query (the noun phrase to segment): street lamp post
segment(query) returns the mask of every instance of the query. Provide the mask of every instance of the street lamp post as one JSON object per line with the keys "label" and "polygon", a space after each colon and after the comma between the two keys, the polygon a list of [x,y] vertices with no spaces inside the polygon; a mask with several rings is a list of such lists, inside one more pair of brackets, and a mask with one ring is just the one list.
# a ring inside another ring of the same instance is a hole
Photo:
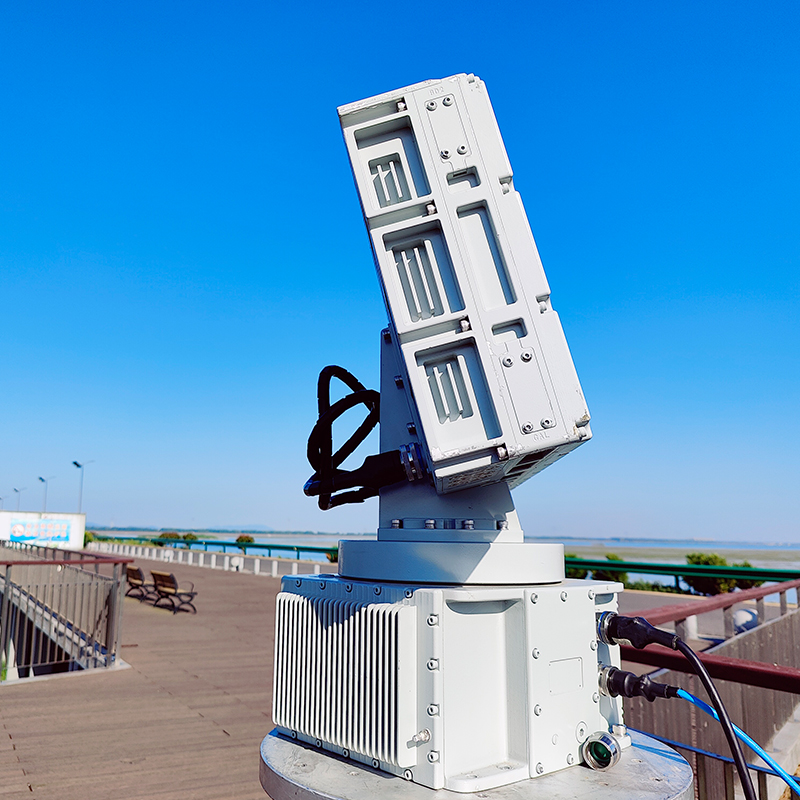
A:
{"label": "street lamp post", "polygon": [[22,492],[26,490],[27,487],[24,487],[21,489],[14,487],[13,490],[16,493],[17,497],[17,505],[16,510],[19,511],[20,509],[20,497]]}
{"label": "street lamp post", "polygon": [[0,497],[0,510],[3,510],[4,508],[4,500],[7,499],[8,496],[2,496],[4,497]]}
{"label": "street lamp post", "polygon": [[81,513],[82,505],[83,484],[84,476],[84,467],[89,464],[94,463],[93,459],[92,461],[86,461],[82,463],[75,461],[72,462],[74,466],[80,470],[79,502],[78,505],[78,513]]}
{"label": "street lamp post", "polygon": [[43,507],[42,511],[46,512],[47,495],[48,481],[53,479],[56,476],[51,476],[46,478],[39,476],[38,480],[43,483]]}

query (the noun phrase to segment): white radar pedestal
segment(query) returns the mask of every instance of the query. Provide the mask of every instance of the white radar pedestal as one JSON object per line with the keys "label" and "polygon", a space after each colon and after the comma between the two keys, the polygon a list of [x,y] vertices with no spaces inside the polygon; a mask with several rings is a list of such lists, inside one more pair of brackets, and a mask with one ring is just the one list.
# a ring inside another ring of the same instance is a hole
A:
{"label": "white radar pedestal", "polygon": [[462,794],[444,790],[436,791],[354,762],[323,753],[311,746],[285,738],[273,732],[264,739],[261,746],[260,779],[262,787],[273,800],[455,800],[462,797],[474,797],[483,800],[648,800],[690,800],[694,798],[693,777],[690,765],[671,748],[643,734],[631,732],[632,745],[623,751],[620,761],[610,770],[603,772],[584,767],[577,767],[473,794]]}

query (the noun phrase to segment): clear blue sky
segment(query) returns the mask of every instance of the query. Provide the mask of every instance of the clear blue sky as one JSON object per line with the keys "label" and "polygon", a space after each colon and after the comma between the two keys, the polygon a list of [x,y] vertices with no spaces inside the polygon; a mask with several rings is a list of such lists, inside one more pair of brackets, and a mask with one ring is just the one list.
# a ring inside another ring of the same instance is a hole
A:
{"label": "clear blue sky", "polygon": [[425,79],[472,71],[486,81],[593,417],[594,440],[514,492],[528,534],[800,541],[797,412],[800,395],[800,6],[793,2],[464,2],[454,5],[140,1],[133,4],[86,2],[4,3],[0,29],[0,270],[0,496],[24,486],[22,508],[41,508],[39,475],[51,476],[48,508],[74,511],[79,484],[72,459],[96,461],[87,467],[84,503],[91,524],[194,527],[266,525],[276,529],[368,531],[376,525],[377,501],[323,513],[300,491],[307,476],[305,441],[315,417],[315,375],[324,364],[341,363],[374,387],[378,377],[378,337],[385,314],[339,128],[335,106]]}

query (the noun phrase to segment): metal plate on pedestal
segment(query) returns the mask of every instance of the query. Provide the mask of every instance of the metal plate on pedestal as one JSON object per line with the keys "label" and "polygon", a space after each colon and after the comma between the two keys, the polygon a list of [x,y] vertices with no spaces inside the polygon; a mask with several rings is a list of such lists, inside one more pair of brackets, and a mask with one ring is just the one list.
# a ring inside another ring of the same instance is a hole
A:
{"label": "metal plate on pedestal", "polygon": [[262,787],[273,800],[377,800],[456,800],[460,797],[475,797],[481,800],[585,800],[692,800],[694,796],[692,768],[677,752],[644,734],[632,733],[633,745],[623,751],[620,762],[608,772],[599,772],[580,766],[499,788],[466,795],[444,790],[436,791],[351,761],[347,761],[271,732],[263,741],[261,747],[260,778]]}

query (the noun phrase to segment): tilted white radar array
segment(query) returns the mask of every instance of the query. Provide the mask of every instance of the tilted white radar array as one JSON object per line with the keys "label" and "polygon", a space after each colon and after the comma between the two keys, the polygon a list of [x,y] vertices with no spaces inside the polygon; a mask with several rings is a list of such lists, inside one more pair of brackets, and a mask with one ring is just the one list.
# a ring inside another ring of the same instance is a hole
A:
{"label": "tilted white radar array", "polygon": [[[273,715],[280,733],[434,789],[474,792],[578,765],[587,736],[622,724],[621,702],[598,693],[598,663],[618,666],[618,650],[596,639],[596,612],[614,610],[620,584],[564,579],[563,545],[525,542],[509,491],[591,437],[589,415],[494,116],[484,83],[471,74],[418,84],[339,108],[339,115],[390,320],[381,337],[380,453],[353,474],[339,469],[343,456],[317,436],[308,451],[316,472],[305,489],[329,502],[332,492],[362,483],[356,499],[380,492],[380,519],[377,541],[341,541],[339,575],[285,578],[278,598]],[[329,367],[320,383],[320,419],[330,425],[335,411],[362,402],[376,418],[379,399],[344,371]],[[332,406],[327,398],[331,376],[347,380],[354,398]]]}

